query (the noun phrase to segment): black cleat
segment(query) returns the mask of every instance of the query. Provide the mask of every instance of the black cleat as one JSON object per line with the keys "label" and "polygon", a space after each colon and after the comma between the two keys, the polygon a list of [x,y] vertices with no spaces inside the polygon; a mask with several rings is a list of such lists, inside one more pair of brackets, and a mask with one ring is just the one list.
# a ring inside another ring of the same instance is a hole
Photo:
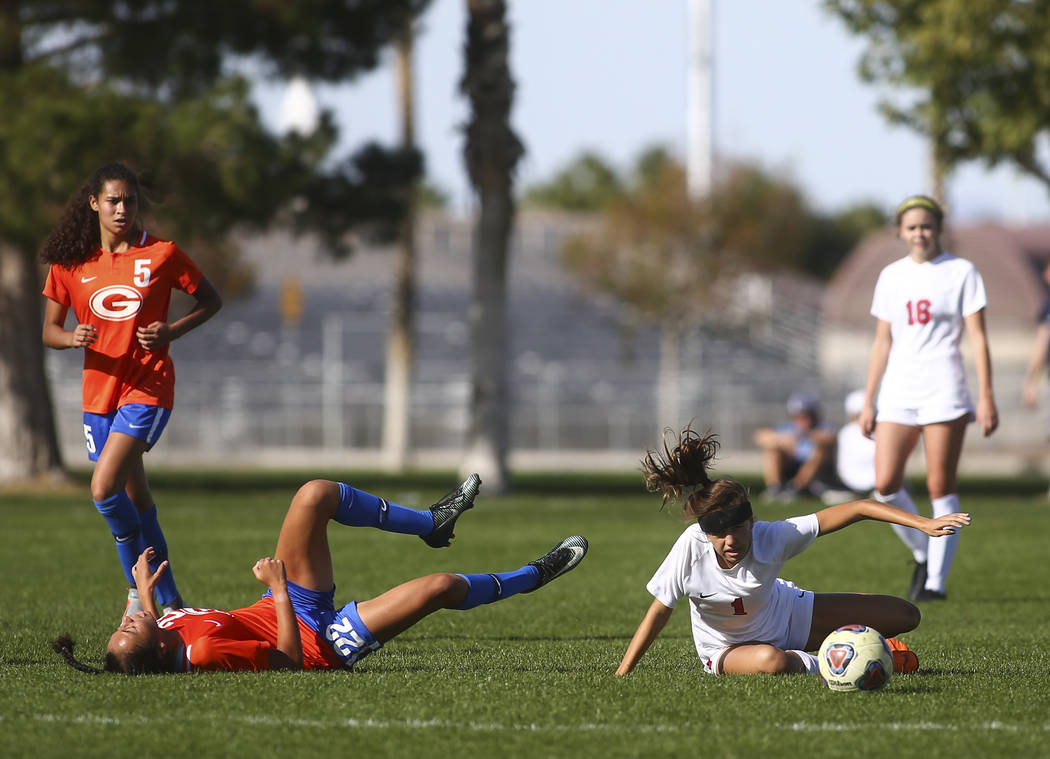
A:
{"label": "black cleat", "polygon": [[538,584],[533,588],[524,592],[531,592],[539,588],[573,569],[582,561],[588,550],[588,541],[584,537],[576,535],[566,538],[552,548],[548,553],[536,560],[528,562],[528,565],[534,566],[539,570],[540,578]]}
{"label": "black cleat", "polygon": [[915,596],[913,600],[916,602],[941,601],[946,600],[946,593],[930,589],[922,588]]}
{"label": "black cleat", "polygon": [[914,567],[908,593],[909,600],[914,601],[918,600],[918,596],[925,586],[927,575],[927,566],[926,562],[917,562],[916,560]]}
{"label": "black cleat", "polygon": [[474,500],[482,483],[478,474],[471,474],[460,486],[447,494],[440,500],[430,507],[434,520],[434,529],[428,535],[420,536],[427,545],[434,548],[447,547],[454,536],[453,531],[457,520],[463,512],[474,507]]}

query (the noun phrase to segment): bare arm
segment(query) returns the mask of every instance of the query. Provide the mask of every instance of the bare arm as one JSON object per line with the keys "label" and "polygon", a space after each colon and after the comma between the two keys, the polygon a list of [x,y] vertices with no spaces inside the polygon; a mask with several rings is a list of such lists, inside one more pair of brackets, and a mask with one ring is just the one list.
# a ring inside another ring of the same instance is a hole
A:
{"label": "bare arm", "polygon": [[985,437],[990,435],[997,429],[999,422],[993,391],[990,352],[985,323],[984,308],[965,317],[965,324],[973,352],[978,383],[977,421]]}
{"label": "bare arm", "polygon": [[154,350],[175,340],[204,323],[217,313],[222,308],[222,299],[218,292],[206,278],[202,277],[193,295],[196,300],[196,305],[188,314],[170,324],[158,321],[137,329],[136,336],[141,346],[148,350]]}
{"label": "bare arm", "polygon": [[801,490],[809,486],[812,482],[825,468],[834,457],[835,446],[837,442],[835,434],[826,430],[818,429],[812,431],[810,436],[815,446],[813,455],[802,464],[792,481],[794,487]]}
{"label": "bare arm", "polygon": [[169,564],[167,560],[163,561],[154,573],[150,568],[149,561],[155,554],[153,547],[147,547],[140,555],[132,569],[132,573],[139,596],[139,600],[143,610],[156,618],[160,617],[154,601],[154,589],[160,577],[167,569]]}
{"label": "bare arm", "polygon": [[1048,347],[1050,347],[1050,324],[1044,322],[1038,326],[1032,354],[1025,374],[1023,390],[1023,402],[1027,407],[1034,408],[1038,402],[1038,386],[1042,375],[1046,372],[1048,353]]}
{"label": "bare arm", "polygon": [[291,604],[287,589],[287,583],[284,565],[281,560],[268,557],[258,560],[253,568],[253,573],[259,581],[269,586],[273,597],[277,620],[278,634],[277,649],[271,650],[269,665],[270,670],[288,669],[299,670],[303,668],[303,657],[298,622]]}
{"label": "bare arm", "polygon": [[864,435],[871,437],[875,424],[875,399],[886,368],[892,343],[891,323],[878,319],[875,336],[869,356],[869,362],[866,381],[864,406],[858,418],[858,423]]}
{"label": "bare arm", "polygon": [[47,298],[46,302],[42,333],[43,344],[48,347],[58,349],[64,349],[89,346],[95,341],[97,334],[97,329],[89,324],[77,324],[73,331],[67,331],[64,327],[69,307]]}
{"label": "bare arm", "polygon": [[829,507],[816,512],[820,535],[831,533],[856,522],[869,519],[916,528],[933,537],[938,537],[953,534],[960,528],[970,524],[970,514],[960,512],[946,515],[935,519],[929,519],[893,506],[872,500],[859,500]]}
{"label": "bare arm", "polygon": [[664,605],[658,600],[654,599],[633,637],[615,674],[619,677],[630,673],[666,624],[674,610]]}

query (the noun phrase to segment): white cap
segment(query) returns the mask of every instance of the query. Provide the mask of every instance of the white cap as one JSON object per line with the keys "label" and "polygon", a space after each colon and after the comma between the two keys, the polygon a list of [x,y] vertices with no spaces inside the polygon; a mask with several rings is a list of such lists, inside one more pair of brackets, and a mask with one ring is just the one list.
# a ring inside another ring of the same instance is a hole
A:
{"label": "white cap", "polygon": [[857,415],[863,410],[865,395],[863,390],[854,390],[847,395],[844,403],[846,412],[851,416]]}

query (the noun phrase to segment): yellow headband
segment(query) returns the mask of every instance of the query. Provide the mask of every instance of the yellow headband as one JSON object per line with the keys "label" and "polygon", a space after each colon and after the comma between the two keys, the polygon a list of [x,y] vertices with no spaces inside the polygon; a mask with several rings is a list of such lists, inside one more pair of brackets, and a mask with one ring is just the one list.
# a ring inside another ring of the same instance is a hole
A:
{"label": "yellow headband", "polygon": [[939,223],[943,218],[943,211],[940,205],[936,201],[929,197],[921,195],[916,195],[906,199],[898,206],[895,216],[898,225],[904,213],[914,208],[923,208],[929,211],[935,215]]}

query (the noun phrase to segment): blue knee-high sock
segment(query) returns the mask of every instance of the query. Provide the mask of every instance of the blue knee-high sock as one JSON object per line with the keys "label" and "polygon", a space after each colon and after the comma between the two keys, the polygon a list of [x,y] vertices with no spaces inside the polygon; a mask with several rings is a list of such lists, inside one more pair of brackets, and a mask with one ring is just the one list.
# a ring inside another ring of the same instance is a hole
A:
{"label": "blue knee-high sock", "polygon": [[[157,510],[155,506],[148,511],[140,514],[141,528],[144,545],[154,549],[154,556],[150,563],[151,568],[154,572],[161,562],[168,560],[168,547],[157,517]],[[170,563],[167,569],[158,580],[155,589],[157,600],[162,606],[169,604],[180,597]]]}
{"label": "blue knee-high sock", "polygon": [[434,529],[433,514],[428,510],[417,510],[392,503],[344,483],[339,483],[340,493],[340,501],[333,519],[344,525],[373,527],[390,532],[417,535],[429,535]]}
{"label": "blue knee-high sock", "polygon": [[468,582],[468,589],[465,599],[456,609],[465,610],[481,605],[505,599],[522,592],[535,588],[540,580],[539,570],[535,566],[528,565],[511,572],[484,574],[458,574]]}
{"label": "blue knee-high sock", "polygon": [[95,507],[106,520],[114,537],[118,556],[130,587],[135,588],[135,583],[131,569],[146,546],[141,533],[141,522],[137,509],[125,492],[122,491],[101,501],[94,501]]}

